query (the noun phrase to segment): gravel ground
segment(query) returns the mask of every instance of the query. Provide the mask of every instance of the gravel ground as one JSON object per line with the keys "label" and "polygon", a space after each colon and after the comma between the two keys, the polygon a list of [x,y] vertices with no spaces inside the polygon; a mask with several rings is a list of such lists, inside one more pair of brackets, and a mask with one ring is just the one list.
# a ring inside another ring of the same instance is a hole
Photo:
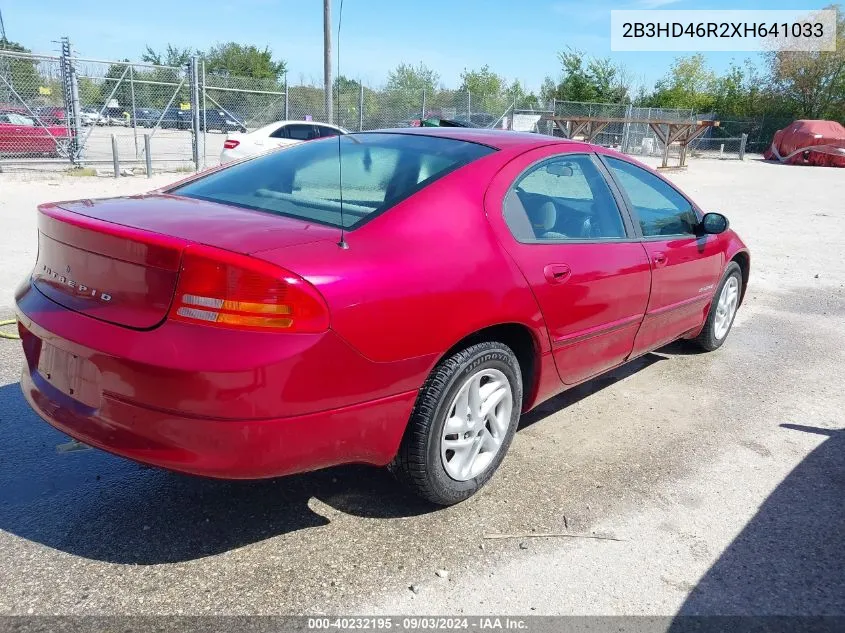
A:
{"label": "gravel ground", "polygon": [[[845,352],[845,209],[842,200],[845,170],[699,160],[671,177],[706,208],[724,212],[752,249],[752,284],[728,342],[714,354],[693,354],[677,343],[560,396],[526,416],[501,471],[480,495],[456,507],[435,511],[398,490],[384,471],[349,466],[278,480],[253,483],[214,482],[147,469],[97,451],[56,452],[67,439],[36,418],[23,402],[17,382],[22,356],[15,342],[0,342],[0,614],[244,613],[703,614],[845,614],[845,398],[841,389]],[[140,192],[173,179],[30,178],[0,174],[0,319],[10,315],[13,288],[35,261],[34,205],[45,200]],[[618,539],[542,538],[550,531]],[[517,535],[506,539],[484,539],[492,533]]]}

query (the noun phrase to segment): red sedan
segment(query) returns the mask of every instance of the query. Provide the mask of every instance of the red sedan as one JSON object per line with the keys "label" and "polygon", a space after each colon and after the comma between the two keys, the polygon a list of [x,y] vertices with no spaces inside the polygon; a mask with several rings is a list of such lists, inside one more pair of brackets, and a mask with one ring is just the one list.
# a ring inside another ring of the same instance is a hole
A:
{"label": "red sedan", "polygon": [[62,156],[67,156],[69,136],[67,127],[57,125],[42,125],[30,116],[11,110],[2,110],[0,114],[0,157],[9,156],[35,156],[39,155]]}
{"label": "red sedan", "polygon": [[353,461],[387,466],[417,493],[436,503],[451,504],[469,497],[490,478],[506,454],[522,413],[568,388],[679,338],[713,351],[725,341],[749,279],[749,252],[721,214],[707,213],[657,173],[612,150],[540,135],[455,128],[358,133],[304,144],[205,173],[149,195],[40,205],[38,254],[34,272],[16,291],[19,326],[26,358],[21,387],[29,403],[50,424],[85,443],[141,462],[183,472],[222,478],[269,478]]}

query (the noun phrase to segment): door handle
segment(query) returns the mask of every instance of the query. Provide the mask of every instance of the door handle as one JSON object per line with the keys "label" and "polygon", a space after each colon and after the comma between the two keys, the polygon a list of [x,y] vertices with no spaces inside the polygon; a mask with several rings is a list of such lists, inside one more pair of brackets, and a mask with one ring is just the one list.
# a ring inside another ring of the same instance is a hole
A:
{"label": "door handle", "polygon": [[571,276],[571,270],[569,266],[565,264],[550,264],[544,267],[544,276],[549,283],[555,284],[564,282]]}
{"label": "door handle", "polygon": [[662,252],[655,252],[652,257],[655,267],[661,267],[667,264],[668,259],[666,254]]}

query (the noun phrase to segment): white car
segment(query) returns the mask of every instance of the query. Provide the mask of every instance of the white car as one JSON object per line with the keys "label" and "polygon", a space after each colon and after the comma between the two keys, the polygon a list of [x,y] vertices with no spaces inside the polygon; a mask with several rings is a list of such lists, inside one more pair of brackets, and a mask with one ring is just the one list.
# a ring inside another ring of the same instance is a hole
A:
{"label": "white car", "polygon": [[106,125],[108,121],[107,117],[100,114],[99,109],[87,107],[89,108],[83,108],[80,114],[80,118],[82,126]]}
{"label": "white car", "polygon": [[219,162],[224,163],[252,156],[278,148],[293,145],[310,140],[347,134],[347,130],[337,126],[325,123],[305,121],[279,121],[262,127],[248,133],[231,133],[227,135]]}

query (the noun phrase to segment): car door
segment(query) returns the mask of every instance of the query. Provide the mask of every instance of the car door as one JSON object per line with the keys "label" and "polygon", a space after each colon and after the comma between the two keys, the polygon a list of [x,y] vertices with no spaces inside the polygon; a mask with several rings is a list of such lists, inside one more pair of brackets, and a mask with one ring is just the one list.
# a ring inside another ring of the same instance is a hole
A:
{"label": "car door", "polygon": [[10,154],[17,151],[15,142],[16,134],[15,132],[16,126],[11,123],[7,113],[0,113],[0,155]]}
{"label": "car door", "polygon": [[623,362],[630,353],[647,305],[650,286],[650,267],[644,250],[613,186],[609,184],[604,168],[595,156],[588,152],[560,153],[560,144],[527,152],[509,164],[496,176],[485,200],[488,216],[501,230],[503,244],[518,265],[533,290],[548,329],[558,373],[565,384],[575,384]]}
{"label": "car door", "polygon": [[620,158],[604,156],[604,161],[626,200],[652,266],[652,289],[645,317],[634,347],[634,354],[640,354],[676,339],[684,334],[700,327],[704,321],[722,269],[723,255],[718,236],[706,235],[699,230],[700,214],[691,201],[664,179],[648,170]]}

